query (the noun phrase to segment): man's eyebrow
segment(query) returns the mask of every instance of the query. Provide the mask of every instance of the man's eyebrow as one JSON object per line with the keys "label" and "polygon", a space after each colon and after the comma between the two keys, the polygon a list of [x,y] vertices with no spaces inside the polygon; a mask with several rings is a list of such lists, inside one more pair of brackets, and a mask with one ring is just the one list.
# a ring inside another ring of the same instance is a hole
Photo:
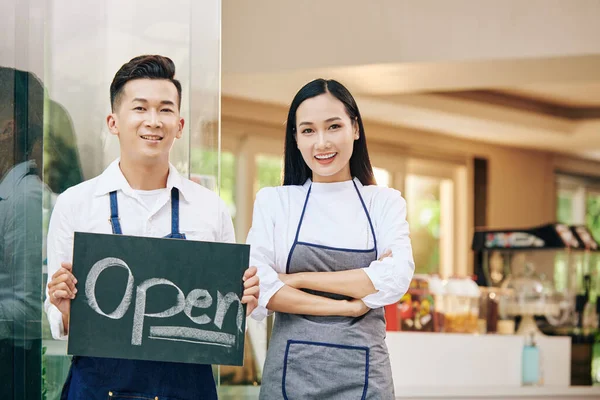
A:
{"label": "man's eyebrow", "polygon": [[[174,106],[175,104],[173,101],[169,100],[163,100],[159,103],[165,105],[170,105]],[[137,102],[148,103],[148,100],[144,98],[135,98],[131,101],[133,102]]]}

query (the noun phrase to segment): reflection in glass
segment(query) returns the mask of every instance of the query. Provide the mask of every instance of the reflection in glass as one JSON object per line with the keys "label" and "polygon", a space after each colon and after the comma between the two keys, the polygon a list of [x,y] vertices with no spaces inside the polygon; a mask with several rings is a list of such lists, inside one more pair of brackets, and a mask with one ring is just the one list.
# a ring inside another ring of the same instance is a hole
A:
{"label": "reflection in glass", "polygon": [[40,80],[31,73],[0,66],[0,399],[39,399],[42,388],[41,311],[42,224],[42,202],[43,184],[41,180],[43,131],[43,110],[44,89]]}

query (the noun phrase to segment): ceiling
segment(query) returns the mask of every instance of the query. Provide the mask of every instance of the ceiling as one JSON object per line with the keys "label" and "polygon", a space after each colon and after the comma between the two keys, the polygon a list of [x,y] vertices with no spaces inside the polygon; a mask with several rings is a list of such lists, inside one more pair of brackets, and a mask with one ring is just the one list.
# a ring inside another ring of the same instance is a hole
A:
{"label": "ceiling", "polygon": [[267,0],[258,2],[223,2],[222,55],[222,95],[287,106],[300,87],[318,77],[337,79],[346,85],[354,95],[364,118],[388,124],[503,145],[562,153],[600,160],[600,40],[600,27],[595,16],[600,15],[600,1],[565,2],[555,1],[550,8],[545,0],[505,0],[492,5],[475,0],[461,0],[459,5],[429,0],[415,2],[407,0],[345,0],[289,2]]}
{"label": "ceiling", "polygon": [[500,91],[509,94],[543,102],[552,103],[568,107],[579,107],[583,108],[600,107],[600,82],[584,82],[580,83],[563,84],[559,83],[525,85],[521,87],[511,87],[501,88]]}
{"label": "ceiling", "polygon": [[288,105],[297,90],[308,81],[318,77],[335,78],[346,84],[355,96],[364,118],[393,125],[435,132],[462,138],[518,147],[565,153],[581,157],[600,160],[600,56],[587,56],[533,60],[498,61],[450,63],[378,65],[290,71],[261,74],[223,74],[222,89],[224,95],[284,105]]}

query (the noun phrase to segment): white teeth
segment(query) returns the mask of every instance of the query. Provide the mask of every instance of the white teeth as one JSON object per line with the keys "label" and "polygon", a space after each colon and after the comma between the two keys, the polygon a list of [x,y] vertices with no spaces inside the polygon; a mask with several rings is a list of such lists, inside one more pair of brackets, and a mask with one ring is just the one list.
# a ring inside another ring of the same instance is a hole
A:
{"label": "white teeth", "polygon": [[158,136],[140,136],[144,139],[149,140],[161,140],[162,138]]}
{"label": "white teeth", "polygon": [[321,160],[329,159],[333,157],[338,153],[329,153],[331,154],[321,155],[317,155],[314,157],[318,159]]}

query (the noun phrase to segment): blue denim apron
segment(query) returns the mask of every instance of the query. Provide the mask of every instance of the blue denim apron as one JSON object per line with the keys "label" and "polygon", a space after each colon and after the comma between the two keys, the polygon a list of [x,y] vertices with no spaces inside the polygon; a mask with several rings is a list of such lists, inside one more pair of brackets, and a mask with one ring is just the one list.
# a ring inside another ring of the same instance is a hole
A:
{"label": "blue denim apron", "polygon": [[[292,400],[394,400],[394,391],[389,356],[385,341],[385,321],[383,308],[371,310],[361,317],[295,315],[286,313],[276,313],[274,326],[266,359],[260,394],[260,400],[284,399]],[[359,190],[354,182],[353,183],[368,220],[375,247],[366,250],[338,248],[300,241],[299,236],[312,186],[308,191],[292,248],[288,257],[286,273],[340,271],[367,267],[377,259],[377,244],[374,229],[368,212]],[[310,293],[338,300],[351,298],[337,294],[305,290]]]}
{"label": "blue denim apron", "polygon": [[[61,399],[76,400],[118,400],[122,399],[133,400],[140,399],[147,400],[178,400],[217,399],[216,387],[210,365],[122,359],[74,356],[67,379],[63,388]],[[173,187],[171,194],[172,232],[164,238],[186,239],[184,234],[179,232],[179,190]],[[111,223],[113,234],[122,234],[118,211],[117,192],[110,192]]]}

